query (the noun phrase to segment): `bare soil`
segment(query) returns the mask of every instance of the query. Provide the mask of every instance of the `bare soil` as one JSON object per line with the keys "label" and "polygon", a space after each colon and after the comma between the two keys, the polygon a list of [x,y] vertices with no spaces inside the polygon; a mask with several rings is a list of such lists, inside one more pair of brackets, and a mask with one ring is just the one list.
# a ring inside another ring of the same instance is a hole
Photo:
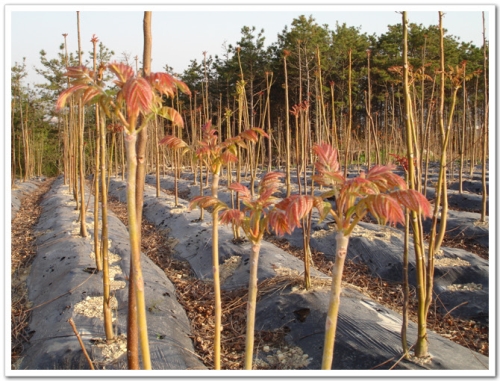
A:
{"label": "bare soil", "polygon": [[[178,300],[185,309],[191,323],[193,343],[197,354],[208,368],[213,368],[213,355],[212,344],[214,331],[213,312],[213,288],[211,283],[199,280],[193,276],[188,263],[173,259],[171,244],[156,227],[147,221],[142,222],[142,251],[150,257],[166,274],[176,287]],[[23,349],[23,344],[29,341],[28,325],[30,304],[27,295],[25,280],[29,272],[29,267],[35,254],[33,229],[40,214],[39,202],[50,187],[52,180],[42,183],[38,190],[25,197],[18,214],[12,222],[12,305],[11,313],[12,343],[12,364],[18,359]],[[247,291],[242,289],[235,291],[222,291],[223,322],[221,357],[224,369],[243,369],[244,359]],[[445,337],[471,350],[489,356],[488,327],[481,325],[474,321],[454,318],[448,314],[443,316],[436,312],[436,304],[440,301],[435,299],[428,315],[428,328]],[[344,275],[344,286],[355,288],[376,301],[402,314],[403,293],[401,284],[388,282],[371,275],[366,265],[351,262],[346,264]],[[255,349],[266,354],[268,361],[259,361],[253,366],[257,369],[288,369],[300,367],[301,362],[306,364],[307,360],[296,348],[288,347],[284,339],[286,331],[256,331]],[[302,288],[302,277],[287,274],[259,283],[259,296],[290,286]],[[465,238],[446,239],[444,245],[463,248],[487,259],[488,250],[475,245],[468,244]],[[332,263],[320,252],[314,250],[312,261],[315,268],[329,275]],[[126,205],[110,198],[109,207],[122,222],[127,226],[127,214]],[[268,236],[267,239],[288,252],[302,259],[302,250],[291,246],[287,241]],[[416,310],[417,306],[415,289],[410,289],[409,319],[416,322]],[[227,266],[231,267],[232,263],[228,261]]]}
{"label": "bare soil", "polygon": [[28,328],[31,304],[28,298],[28,291],[26,285],[26,280],[30,271],[31,264],[36,254],[36,248],[34,244],[35,237],[33,232],[41,213],[40,203],[44,194],[50,189],[52,182],[56,179],[51,179],[40,183],[38,188],[23,199],[19,210],[11,223],[11,298],[12,303],[11,308],[11,346],[12,350],[11,361],[11,366],[19,359],[22,352],[24,344],[28,342],[31,335]]}

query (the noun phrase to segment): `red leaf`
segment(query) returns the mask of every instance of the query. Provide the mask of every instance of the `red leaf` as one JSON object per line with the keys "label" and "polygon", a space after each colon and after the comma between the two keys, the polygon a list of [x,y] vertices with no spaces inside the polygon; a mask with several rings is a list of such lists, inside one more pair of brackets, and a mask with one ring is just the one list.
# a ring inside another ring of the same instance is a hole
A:
{"label": "red leaf", "polygon": [[301,227],[300,220],[306,216],[311,210],[313,206],[314,200],[313,196],[303,195],[292,195],[279,202],[276,206],[276,208],[284,211],[287,219],[288,226],[292,230],[296,227]]}
{"label": "red leaf", "polygon": [[82,97],[82,101],[85,105],[86,104],[91,101],[94,100],[95,97],[101,94],[101,91],[97,88],[93,87],[89,87],[89,88],[85,90],[83,95]]}
{"label": "red leaf", "polygon": [[[215,146],[217,143],[218,137],[217,132],[216,130],[212,128],[212,124],[210,120],[202,126],[202,136],[203,142],[204,142],[209,145]],[[200,144],[202,143],[201,141]]]}
{"label": "red leaf", "polygon": [[318,211],[320,215],[319,222],[323,221],[329,213],[332,208],[331,204],[330,203],[325,201],[320,197],[314,197],[313,201],[313,205]]}
{"label": "red leaf", "polygon": [[360,195],[358,196],[367,195],[381,193],[379,187],[374,183],[370,181],[363,177],[355,177],[347,180],[341,190],[342,193]]}
{"label": "red leaf", "polygon": [[184,123],[182,117],[178,111],[170,107],[166,106],[165,106],[160,109],[161,110],[157,113],[164,118],[171,121],[174,126],[177,126],[181,128],[184,128]]}
{"label": "red leaf", "polygon": [[161,145],[165,145],[170,148],[173,149],[178,149],[182,148],[187,147],[187,143],[185,142],[181,139],[175,136],[170,135],[166,135],[160,140],[159,144]]}
{"label": "red leaf", "polygon": [[159,73],[151,73],[147,78],[152,87],[159,91],[159,92],[168,96],[169,97],[173,97],[178,89],[182,92],[188,95],[192,95],[187,85],[183,82],[175,78],[171,75],[167,73],[161,72]]}
{"label": "red leaf", "polygon": [[389,222],[392,223],[404,223],[404,213],[400,205],[396,199],[387,194],[378,194],[370,196],[363,200],[372,215],[383,223]]}
{"label": "red leaf", "polygon": [[56,110],[59,111],[64,107],[68,98],[69,97],[73,94],[77,92],[82,91],[88,88],[88,85],[76,85],[74,86],[69,88],[65,90],[60,94],[56,103]]}
{"label": "red leaf", "polygon": [[121,63],[113,62],[115,63],[111,63],[107,66],[110,71],[111,71],[118,77],[118,81],[114,82],[121,88],[123,87],[126,82],[130,79],[134,77],[134,70],[129,66],[125,64]]}
{"label": "red leaf", "polygon": [[227,188],[230,190],[232,190],[238,192],[241,199],[244,200],[250,200],[251,198],[251,194],[248,188],[240,183],[234,182]]}
{"label": "red leaf", "polygon": [[251,129],[247,129],[239,134],[240,137],[244,139],[249,140],[253,142],[257,142],[258,140],[258,136],[256,132]]}
{"label": "red leaf", "polygon": [[238,136],[226,139],[221,145],[222,147],[239,146],[243,148],[247,148],[247,146],[241,136],[242,135],[238,135]]}
{"label": "red leaf", "polygon": [[261,128],[258,127],[254,127],[251,129],[261,136],[264,137],[268,138],[269,137],[267,133]]}
{"label": "red leaf", "polygon": [[404,206],[409,209],[417,212],[421,212],[424,217],[431,217],[431,206],[430,202],[426,199],[424,195],[419,192],[415,190],[409,189],[401,190],[390,193],[391,196],[395,198],[398,202]]}
{"label": "red leaf", "polygon": [[151,73],[147,78],[147,79],[151,86],[157,90],[162,94],[164,94],[168,97],[174,97],[176,89],[175,79],[171,75],[167,73]]}
{"label": "red leaf", "polygon": [[133,115],[137,115],[139,111],[144,113],[150,110],[152,103],[153,98],[152,89],[149,83],[144,78],[140,77],[138,78],[131,78],[124,84],[123,88],[123,92],[125,100],[129,113]]}
{"label": "red leaf", "polygon": [[212,131],[216,131],[211,129],[211,126],[212,124],[210,119],[206,124],[202,126],[202,130],[204,134],[212,134]]}
{"label": "red leaf", "polygon": [[322,185],[329,186],[339,183],[343,183],[345,180],[340,168],[338,161],[338,151],[326,143],[314,144],[313,149],[317,156],[317,159],[314,165],[318,174],[314,175],[314,180]]}
{"label": "red leaf", "polygon": [[281,185],[280,178],[284,177],[284,174],[279,172],[268,172],[262,179],[259,185],[259,193],[262,194],[263,192],[272,191],[272,194],[273,193],[278,190],[280,185]]}
{"label": "red leaf", "polygon": [[196,197],[192,199],[189,205],[190,209],[192,209],[198,206],[204,209],[214,208],[214,210],[219,210],[227,208],[227,205],[223,202],[216,198],[212,196],[196,196]]}
{"label": "red leaf", "polygon": [[228,150],[225,150],[221,155],[221,159],[224,164],[230,163],[234,163],[238,161],[238,159],[237,155],[234,154]]}
{"label": "red leaf", "polygon": [[338,151],[326,143],[318,143],[313,146],[314,151],[318,157],[317,161],[323,169],[330,171],[335,172],[339,171],[340,167],[337,157],[338,155]]}
{"label": "red leaf", "polygon": [[392,172],[396,167],[393,165],[381,166],[383,165],[375,165],[367,173],[365,178],[374,183],[378,186],[381,191],[392,190],[396,188],[401,189],[406,189],[406,183],[403,178],[396,174]]}
{"label": "red leaf", "polygon": [[244,217],[244,213],[239,210],[235,209],[230,209],[222,212],[220,216],[220,220],[222,224],[230,224],[238,226],[241,226],[241,222],[243,221]]}
{"label": "red leaf", "polygon": [[[206,145],[201,145],[196,151],[196,155],[199,157],[206,156],[204,155],[209,155],[211,151],[210,147],[209,147]],[[200,144],[202,143],[201,141]]]}
{"label": "red leaf", "polygon": [[188,87],[185,83],[181,81],[176,79],[175,82],[178,89],[185,94],[191,96],[191,92]]}
{"label": "red leaf", "polygon": [[69,67],[67,68],[67,72],[64,74],[67,76],[74,79],[80,80],[84,79],[91,80],[90,71],[88,68],[82,65],[83,66]]}
{"label": "red leaf", "polygon": [[313,175],[313,177],[314,181],[321,185],[327,186],[331,186],[335,184],[341,183],[344,181],[344,177],[342,173],[341,172],[327,171],[323,171],[319,170],[315,163],[315,165],[317,169],[321,174]]}
{"label": "red leaf", "polygon": [[291,234],[293,230],[289,225],[286,213],[282,210],[275,208],[269,212],[268,217],[268,228],[270,227],[278,236],[282,236],[286,233]]}

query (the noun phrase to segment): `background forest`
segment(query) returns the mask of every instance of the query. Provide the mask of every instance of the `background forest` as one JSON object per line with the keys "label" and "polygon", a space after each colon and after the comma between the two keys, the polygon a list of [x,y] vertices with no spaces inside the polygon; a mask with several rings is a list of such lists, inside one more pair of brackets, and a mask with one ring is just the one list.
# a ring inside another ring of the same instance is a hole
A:
{"label": "background forest", "polygon": [[[313,143],[322,140],[332,143],[345,152],[348,144],[350,159],[366,164],[385,163],[391,160],[390,154],[403,154],[404,140],[404,104],[402,92],[402,24],[388,26],[387,32],[379,36],[363,34],[358,28],[338,24],[332,29],[326,25],[318,25],[312,16],[301,16],[291,21],[291,28],[285,27],[276,40],[265,48],[263,32],[244,25],[239,40],[225,46],[225,53],[221,56],[209,56],[204,51],[201,59],[192,59],[188,69],[176,76],[186,83],[192,92],[190,96],[182,94],[167,103],[182,114],[186,128],[176,131],[190,144],[196,143],[201,126],[210,120],[222,137],[234,136],[239,132],[251,127],[262,127],[270,136],[259,148],[258,163],[281,167],[284,159],[285,126],[289,125],[293,145],[292,160],[307,157]],[[65,141],[71,133],[67,115],[56,114],[54,106],[58,95],[69,85],[65,67],[78,65],[78,52],[70,52],[63,35],[58,57],[48,57],[44,51],[40,51],[40,65],[36,70],[46,81],[34,88],[24,84],[27,71],[25,63],[16,63],[11,72],[12,86],[11,112],[12,124],[12,178],[28,178],[35,175],[54,176],[64,171]],[[445,120],[451,106],[454,87],[460,85],[449,145],[451,163],[467,160],[477,163],[481,146],[485,86],[483,49],[445,34],[444,45],[446,65]],[[439,26],[426,27],[409,23],[408,50],[414,121],[417,125],[421,160],[439,158],[438,108],[436,104],[440,86],[439,59]],[[84,137],[86,174],[92,172],[91,160],[94,156],[95,114],[92,108],[86,108]],[[141,62],[126,54],[117,57],[111,48],[99,43],[97,47],[96,65],[119,61],[141,70]],[[116,121],[108,119],[107,143],[116,160],[112,170],[119,172],[123,146]],[[151,137],[171,134],[171,123],[164,120],[149,127],[156,129]],[[161,146],[164,167],[170,163],[169,152]],[[147,165],[153,166],[155,148],[146,150],[152,155]],[[93,54],[90,48],[87,57],[86,65],[91,67]],[[155,139],[149,139],[148,144],[157,146]],[[169,66],[165,64],[164,70],[173,74]]]}

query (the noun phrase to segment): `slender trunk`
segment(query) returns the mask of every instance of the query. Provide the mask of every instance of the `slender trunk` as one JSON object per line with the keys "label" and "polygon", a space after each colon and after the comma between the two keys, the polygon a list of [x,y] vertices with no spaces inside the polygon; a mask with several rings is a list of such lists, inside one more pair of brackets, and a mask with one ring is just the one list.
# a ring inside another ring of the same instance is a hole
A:
{"label": "slender trunk", "polygon": [[434,80],[431,95],[431,100],[428,109],[428,114],[425,131],[425,138],[424,142],[426,142],[425,169],[423,194],[426,195],[428,180],[429,166],[431,146],[430,138],[431,130],[431,123],[435,102],[432,100],[434,95],[435,87],[435,82]]}
{"label": "slender trunk", "polygon": [[488,138],[487,140],[488,132],[488,117],[489,113],[488,92],[488,83],[487,48],[485,34],[485,25],[484,12],[482,13],[483,23],[483,46],[484,86],[484,95],[485,93],[484,106],[483,137],[482,144],[482,206],[481,213],[480,222],[485,222],[486,218],[487,206],[487,186],[486,179],[487,165],[486,167],[487,156]]}
{"label": "slender trunk", "polygon": [[[129,228],[131,243],[132,256],[130,264],[128,322],[127,342],[128,354],[128,363],[129,369],[139,369],[138,343],[140,342],[144,369],[151,369],[146,317],[144,295],[144,285],[140,260],[140,251],[142,216],[145,175],[145,155],[147,140],[147,126],[143,127],[137,136],[134,125],[132,134],[125,134],[125,140],[127,159],[127,177],[128,187],[132,187],[132,180],[134,189],[127,188],[129,215]],[[143,67],[143,76],[149,75],[151,60],[151,12],[144,12],[143,26],[144,36]],[[133,212],[133,220],[131,217]]]}
{"label": "slender trunk", "polygon": [[337,127],[336,123],[335,106],[335,83],[331,81],[330,85],[331,91],[331,109],[332,129],[331,133],[332,137],[332,144],[334,147],[341,148],[338,146],[337,135]]}
{"label": "slender trunk", "polygon": [[[174,174],[174,203],[176,207],[179,206],[178,193],[178,188],[179,168],[179,153],[177,149],[175,149],[174,151],[173,149],[173,154]],[[173,133],[175,136],[175,126],[174,129],[174,133]]]}
{"label": "slender trunk", "polygon": [[[70,130],[69,132],[70,126],[67,114],[65,114],[64,119],[63,133],[64,137],[63,141],[64,163],[64,185],[68,185],[68,182],[71,189],[71,182],[70,180],[71,176],[70,169],[71,165],[70,164],[70,144],[69,140]],[[68,60],[67,37],[67,33],[63,33],[64,41],[65,54],[64,59],[64,65],[68,67]],[[67,79],[68,88],[69,87],[70,81],[69,76]]]}
{"label": "slender trunk", "polygon": [[336,233],[336,255],[335,262],[332,268],[332,283],[325,327],[325,334],[323,350],[322,366],[322,370],[330,370],[332,366],[334,354],[334,347],[336,332],[340,301],[342,275],[349,241],[349,236],[346,236],[340,231]]}
{"label": "slender trunk", "polygon": [[312,212],[309,212],[307,216],[303,220],[303,236],[304,258],[304,286],[307,291],[311,288],[310,266],[312,258],[311,250],[310,245],[311,232]]}
{"label": "slender trunk", "polygon": [[302,137],[300,132],[299,119],[299,111],[297,111],[295,115],[296,136],[295,137],[295,147],[296,169],[296,173],[298,188],[298,193],[302,195],[302,189],[300,177],[300,160],[301,158],[299,146],[299,141],[300,141]]}
{"label": "slender trunk", "polygon": [[348,168],[349,161],[348,160],[350,140],[351,136],[352,122],[352,80],[351,75],[352,77],[352,51],[353,50],[349,49],[348,54],[349,59],[348,76],[348,101],[349,109],[348,124],[345,149],[345,158],[344,177],[347,178]]}
{"label": "slender trunk", "polygon": [[[212,228],[212,256],[213,270],[214,292],[214,310],[215,314],[214,319],[215,319],[214,334],[214,370],[221,370],[221,332],[222,328],[221,319],[222,315],[220,283],[219,260],[219,256],[218,245],[219,241],[218,236],[218,227],[219,223],[218,216],[218,212],[214,211],[212,214],[213,227]],[[220,167],[219,165],[213,174],[212,183],[212,197],[218,198],[218,192]]]}
{"label": "slender trunk", "polygon": [[[137,222],[138,226],[139,242],[141,241],[141,234],[142,214],[144,195],[145,178],[146,168],[146,161],[147,131],[147,126],[144,126],[138,134],[137,147],[137,159],[136,196]],[[143,23],[144,39],[143,66],[143,76],[147,76],[150,74],[151,60],[151,48],[152,44],[151,27],[151,12],[145,11]]]}
{"label": "slender trunk", "polygon": [[[80,234],[83,238],[88,236],[86,226],[85,201],[85,190],[84,167],[84,106],[81,99],[79,99],[78,104],[78,128],[80,136],[79,137],[79,169],[80,191]],[[82,65],[81,53],[80,24],[80,15],[78,11],[77,12],[78,43],[79,64]]]}
{"label": "slender trunk", "polygon": [[284,60],[284,65],[285,87],[285,107],[286,121],[285,144],[287,148],[286,150],[286,176],[285,180],[286,186],[286,197],[289,197],[291,194],[291,185],[290,172],[291,168],[290,157],[290,134],[289,111],[288,86],[287,68],[287,64],[286,55],[285,53]]}
{"label": "slender trunk", "polygon": [[[11,145],[12,157],[11,178],[11,188],[14,188],[16,176],[17,169],[16,168],[16,137],[14,125],[15,105],[15,101],[14,96],[11,103],[11,126],[12,132]],[[66,180],[66,176],[65,174],[65,178]]]}
{"label": "slender trunk", "polygon": [[[444,238],[446,227],[448,209],[447,182],[446,170],[447,166],[447,153],[451,132],[451,127],[453,120],[453,114],[456,102],[458,87],[455,87],[452,97],[452,104],[448,122],[446,128],[444,124],[445,81],[444,70],[445,65],[444,54],[444,33],[442,25],[443,12],[439,12],[439,23],[441,47],[441,88],[439,116],[439,123],[441,131],[441,148],[440,169],[436,191],[435,212],[433,216],[429,246],[429,262],[433,262],[434,253],[438,251]],[[441,216],[439,226],[439,231],[436,237],[435,233],[437,228],[438,212],[438,207],[442,202],[442,207],[440,212]],[[427,304],[430,304],[430,300],[429,299]],[[430,299],[432,294],[427,298]],[[433,274],[429,274],[431,277]]]}
{"label": "slender trunk", "polygon": [[70,122],[71,134],[70,138],[71,158],[71,173],[70,188],[73,193],[73,197],[75,201],[76,205],[75,210],[78,210],[79,201],[78,188],[78,180],[77,176],[78,170],[78,135],[79,135],[77,130],[78,128],[77,122],[75,120],[74,100],[71,98],[70,105]]}
{"label": "slender trunk", "polygon": [[467,100],[466,91],[466,65],[464,62],[464,75],[462,85],[463,100],[462,111],[462,126],[460,140],[460,147],[459,152],[460,156],[459,179],[459,194],[463,194],[463,188],[462,184],[463,180],[464,160],[465,152],[466,122],[466,98]]}
{"label": "slender trunk", "polygon": [[[101,175],[102,219],[101,245],[102,253],[103,283],[103,301],[104,323],[105,334],[108,341],[114,339],[112,318],[109,271],[108,242],[108,219],[107,196],[106,167],[106,131],[104,117],[100,125],[100,146],[101,151],[100,164],[101,168],[100,171]],[[98,187],[96,182],[96,193]]]}
{"label": "slender trunk", "polygon": [[[136,314],[139,340],[141,347],[143,367],[148,370],[151,369],[151,362],[149,348],[146,315],[144,288],[144,281],[142,273],[141,261],[139,226],[137,222],[136,193],[137,159],[136,145],[137,139],[137,135],[133,129],[134,132],[126,134],[127,160],[127,200],[129,223],[129,229],[131,253],[131,271],[130,278],[134,288],[135,292]],[[129,293],[129,304],[131,302]],[[131,321],[129,316],[129,326]],[[129,352],[132,349],[128,348]],[[130,332],[126,335],[129,336]]]}
{"label": "slender trunk", "polygon": [[268,76],[266,71],[266,86],[267,90],[266,103],[267,116],[268,144],[267,148],[268,158],[268,172],[272,171],[272,138],[271,121],[270,98],[270,92],[272,83],[273,75],[271,71],[269,80]]}
{"label": "slender trunk", "polygon": [[470,162],[470,176],[472,177],[475,164],[476,141],[476,130],[479,126],[478,115],[478,97],[479,79],[479,75],[477,75],[476,80],[475,88],[474,107],[474,125],[472,131],[472,146]]}
{"label": "slender trunk", "polygon": [[374,141],[376,153],[376,164],[380,164],[381,159],[380,158],[380,150],[377,137],[377,133],[372,116],[371,107],[372,91],[371,87],[370,64],[371,51],[367,50],[368,74],[367,73],[368,81],[367,106],[366,105],[367,111],[368,123],[369,149],[368,156],[369,160],[368,168],[370,168],[371,150],[371,131],[373,131]]}
{"label": "slender trunk", "polygon": [[405,233],[404,240],[403,263],[403,304],[401,336],[402,347],[405,358],[408,358],[409,354],[407,339],[408,318],[409,302],[409,279],[408,275],[409,267],[408,268],[409,260],[409,214],[408,210],[405,210]]}
{"label": "slender trunk", "polygon": [[[100,143],[101,135],[96,133],[96,139],[97,143],[95,155],[95,163],[94,186],[94,250],[96,263],[96,267],[98,271],[102,271],[102,259],[99,238],[99,201],[100,197],[99,186],[99,178],[100,156]],[[96,106],[96,129],[99,133],[100,129],[100,125],[99,106]]]}
{"label": "slender trunk", "polygon": [[[418,308],[417,314],[418,318],[417,335],[417,341],[415,347],[415,354],[418,358],[426,356],[428,351],[425,306],[427,288],[426,287],[424,251],[420,220],[419,214],[411,210],[410,219],[414,234],[414,251],[415,249]],[[403,75],[404,93],[406,120],[406,141],[408,165],[408,185],[409,189],[416,189],[415,181],[414,154],[414,148],[412,119],[409,117],[412,111],[409,84],[408,61],[408,48],[407,44],[408,32],[408,27],[407,14],[404,10],[403,17]]]}
{"label": "slender trunk", "polygon": [[[332,141],[329,135],[329,130],[327,126],[325,103],[323,91],[323,84],[322,79],[321,64],[319,46],[316,47],[318,70],[318,79],[319,105],[319,114],[318,119],[321,126],[320,130],[320,134],[316,138],[317,141],[321,141],[326,140],[330,145]],[[323,128],[325,137],[323,138]]]}
{"label": "slender trunk", "polygon": [[125,136],[122,132],[120,141],[121,143],[121,178],[123,182],[125,179],[125,173],[126,169],[125,164],[125,149],[126,151],[125,144]]}
{"label": "slender trunk", "polygon": [[156,168],[155,166],[156,182],[156,197],[159,198],[161,189],[160,184],[160,154],[159,156],[160,147],[158,143],[158,120],[156,116],[155,118],[155,123],[154,127],[155,135],[154,150],[155,148],[155,160]]}
{"label": "slender trunk", "polygon": [[[203,162],[201,159],[199,165],[200,184],[200,195],[203,196],[204,194],[203,172]],[[204,209],[202,208],[200,208],[200,221],[203,221],[204,215]]]}
{"label": "slender trunk", "polygon": [[117,148],[116,141],[116,133],[112,131],[111,146],[110,153],[108,162],[107,175],[107,185],[109,189],[110,180],[112,175],[113,162],[113,158],[114,156],[116,160],[116,152]]}
{"label": "slender trunk", "polygon": [[[102,271],[102,259],[99,238],[99,201],[100,197],[99,190],[99,178],[100,156],[100,143],[101,135],[100,131],[101,127],[101,121],[99,104],[95,106],[96,130],[96,134],[95,139],[96,143],[95,158],[94,189],[94,249],[97,271]],[[91,40],[93,43],[93,69],[96,73],[96,50],[97,38]],[[102,122],[104,124],[104,117]]]}
{"label": "slender trunk", "polygon": [[[191,132],[192,139],[191,144],[193,147],[197,145],[198,140],[196,130],[196,91],[192,91],[194,92],[194,105],[191,97],[189,97],[190,105],[190,121],[191,128],[192,134]],[[193,174],[194,180],[193,185],[197,185],[197,179],[196,172],[197,174],[197,169],[200,165],[197,160],[194,160],[194,156],[191,154],[191,166]]]}
{"label": "slender trunk", "polygon": [[[27,152],[26,154],[27,145],[25,135],[26,137],[26,130],[24,122],[23,111],[23,109],[21,95],[20,91],[19,90],[20,106],[20,115],[21,129],[21,133],[23,145],[23,153],[25,169],[25,175],[27,171],[26,166],[26,160]],[[22,175],[21,177],[22,180],[26,181],[26,177],[23,179]]]}
{"label": "slender trunk", "polygon": [[260,243],[253,243],[250,259],[250,269],[248,293],[247,312],[246,337],[245,346],[245,359],[244,370],[252,370],[254,342],[255,319],[258,289],[258,284],[257,286],[258,279],[257,275],[259,255],[261,246]]}

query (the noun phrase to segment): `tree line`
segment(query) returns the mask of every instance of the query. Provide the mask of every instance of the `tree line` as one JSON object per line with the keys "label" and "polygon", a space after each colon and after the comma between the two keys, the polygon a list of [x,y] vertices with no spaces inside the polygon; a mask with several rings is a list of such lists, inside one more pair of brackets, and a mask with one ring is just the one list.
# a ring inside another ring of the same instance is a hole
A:
{"label": "tree line", "polygon": [[[210,120],[223,137],[233,136],[247,128],[260,127],[268,131],[269,139],[260,146],[262,164],[282,166],[286,155],[285,147],[293,145],[292,160],[304,161],[315,141],[324,140],[336,145],[340,151],[349,154],[349,162],[356,161],[370,165],[376,162],[387,162],[391,160],[390,154],[403,154],[404,140],[404,108],[402,78],[402,24],[389,25],[386,32],[379,36],[362,33],[359,28],[337,23],[333,29],[326,25],[319,25],[312,16],[296,18],[278,34],[277,39],[266,47],[264,30],[243,26],[239,40],[231,44],[224,44],[224,54],[212,56],[203,51],[201,59],[192,59],[187,69],[177,76],[191,88],[191,97],[182,94],[168,102],[183,115],[187,128],[179,132],[190,144],[198,141],[200,127]],[[24,63],[12,67],[12,157],[13,177],[40,174],[54,175],[63,171],[62,154],[64,132],[62,116],[55,114],[53,106],[58,94],[67,87],[66,67],[78,65],[78,53],[68,52],[65,34],[58,56],[50,59],[43,49],[40,53],[41,66],[35,69],[46,81],[31,88],[23,84],[26,68]],[[476,164],[480,158],[479,146],[484,118],[485,84],[482,48],[446,34],[444,39],[445,69],[445,113],[449,113],[453,90],[458,80],[460,101],[456,107],[450,145],[451,158],[459,160],[462,156]],[[408,57],[414,118],[418,128],[422,159],[427,155],[431,161],[439,158],[437,91],[441,82],[440,63],[439,29],[437,25],[426,26],[408,23]],[[96,54],[98,64],[117,60],[134,65],[129,53],[115,58],[115,53],[100,42]],[[92,153],[93,116],[91,112],[85,119],[86,153]],[[166,122],[159,126],[161,137],[172,127]],[[142,63],[135,57],[136,71],[142,71]],[[107,138],[111,144],[114,129],[108,129]],[[173,72],[167,63],[164,71]],[[290,136],[286,142],[287,128]]]}

